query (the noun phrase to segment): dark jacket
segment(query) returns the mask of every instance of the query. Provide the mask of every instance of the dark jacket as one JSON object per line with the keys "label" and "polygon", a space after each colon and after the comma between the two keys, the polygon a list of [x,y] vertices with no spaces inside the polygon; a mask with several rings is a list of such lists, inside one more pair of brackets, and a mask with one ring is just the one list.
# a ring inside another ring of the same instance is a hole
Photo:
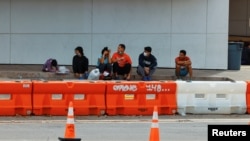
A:
{"label": "dark jacket", "polygon": [[89,61],[87,57],[83,56],[79,57],[81,56],[75,55],[73,58],[72,65],[74,74],[75,73],[86,73],[84,72],[88,71],[88,69]]}
{"label": "dark jacket", "polygon": [[144,56],[144,55],[142,52],[139,56],[139,65],[142,67],[149,67],[151,69],[157,66],[157,60],[154,55],[150,54],[150,56],[146,56],[148,57]]}

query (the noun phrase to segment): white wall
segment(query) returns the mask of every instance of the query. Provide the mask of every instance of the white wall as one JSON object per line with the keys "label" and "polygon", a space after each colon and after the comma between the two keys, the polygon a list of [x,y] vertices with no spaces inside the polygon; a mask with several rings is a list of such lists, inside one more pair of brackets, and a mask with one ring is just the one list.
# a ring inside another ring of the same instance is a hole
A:
{"label": "white wall", "polygon": [[10,33],[10,4],[9,0],[0,0],[0,51],[0,63],[9,63],[10,59]]}
{"label": "white wall", "polygon": [[205,68],[208,68],[227,69],[227,65],[228,59],[227,61],[228,55],[228,30],[229,22],[228,24],[229,18],[229,0],[208,0],[207,19],[207,31],[205,56],[206,56],[205,62],[206,66]]}
{"label": "white wall", "polygon": [[[171,45],[170,47],[171,19],[171,0],[136,0],[130,1],[118,0],[94,0],[93,7],[93,50],[101,50],[102,46],[107,46],[111,47],[113,51],[116,51],[117,45],[120,43],[124,43],[127,47],[126,51],[131,55],[133,62],[133,66],[136,66],[138,61],[138,55],[142,52],[144,47],[150,45],[153,49],[153,53],[157,58],[160,66],[170,66],[171,61],[170,57],[170,53]],[[99,55],[100,57],[100,51],[98,51],[98,54],[93,54],[92,59],[94,62]]]}
{"label": "white wall", "polygon": [[126,50],[131,56],[133,60],[133,66],[137,66],[138,60],[138,56],[143,50],[144,46],[152,46],[153,50],[153,54],[157,57],[159,63],[159,67],[174,67],[174,58],[177,56],[180,49],[186,49],[188,54],[192,58],[194,68],[215,69],[227,69],[227,49],[228,27],[228,16],[229,0],[136,0],[131,1],[117,0],[19,0],[0,0],[0,50],[0,63],[15,64],[43,64],[48,57],[52,57],[57,58],[60,64],[70,65],[74,54],[74,48],[79,45],[83,46],[85,54],[89,59],[91,65],[95,65],[102,48],[105,46],[111,47],[112,51],[116,51],[117,45],[122,42],[127,46]]}

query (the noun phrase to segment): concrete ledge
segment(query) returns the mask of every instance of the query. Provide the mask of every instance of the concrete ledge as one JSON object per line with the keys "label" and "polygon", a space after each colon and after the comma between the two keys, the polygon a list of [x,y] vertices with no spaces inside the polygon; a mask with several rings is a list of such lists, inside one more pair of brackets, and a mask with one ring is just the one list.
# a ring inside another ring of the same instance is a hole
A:
{"label": "concrete ledge", "polygon": [[[0,65],[0,78],[3,79],[21,79],[42,80],[60,80],[75,79],[73,74],[72,71],[72,67],[70,66],[66,66],[70,71],[72,73],[66,74],[57,74],[50,72],[43,72],[42,69],[42,65]],[[206,76],[202,76],[196,75],[192,79],[192,81],[234,81],[233,79],[226,77],[222,77],[216,76],[215,78],[214,74],[223,72],[221,71],[217,71],[215,70],[211,71],[211,75],[209,70],[194,70],[195,74],[201,73],[199,74],[203,73],[207,75]],[[177,80],[177,79],[174,75],[174,69],[162,68],[158,68],[152,78],[152,80]],[[137,75],[135,67],[132,68],[131,80],[141,80],[141,76]],[[95,66],[89,66],[89,70],[91,70],[95,68]],[[183,81],[188,80],[184,76]]]}
{"label": "concrete ledge", "polygon": [[[75,79],[73,73],[65,74],[57,74],[49,72],[35,72],[15,71],[0,71],[0,78],[7,79],[22,79],[41,80],[64,80],[71,79],[69,80]],[[192,81],[233,81],[235,80],[225,77],[194,77],[193,76]],[[170,80],[174,81],[178,79],[177,78],[176,76],[158,75],[154,75],[153,77],[152,75],[152,80],[162,80],[162,81],[166,80]],[[141,80],[141,78],[140,76],[136,74],[132,74],[131,76],[131,80]],[[188,81],[188,77],[185,77],[181,79],[184,81]]]}

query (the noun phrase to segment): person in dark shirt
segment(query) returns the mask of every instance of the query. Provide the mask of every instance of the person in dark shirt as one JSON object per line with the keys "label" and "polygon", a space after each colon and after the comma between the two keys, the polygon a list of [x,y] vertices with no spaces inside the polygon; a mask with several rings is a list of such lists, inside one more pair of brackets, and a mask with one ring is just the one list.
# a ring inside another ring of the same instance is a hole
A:
{"label": "person in dark shirt", "polygon": [[142,80],[147,81],[149,81],[153,79],[151,78],[157,67],[157,60],[155,56],[151,54],[152,48],[149,46],[146,47],[144,47],[144,52],[139,55],[139,64],[137,68],[137,72],[141,77],[142,75]]}
{"label": "person in dark shirt", "polygon": [[83,48],[80,46],[79,46],[75,48],[75,54],[72,61],[73,72],[75,77],[79,79],[87,79],[88,71],[89,60],[88,59],[85,55],[84,57]]}

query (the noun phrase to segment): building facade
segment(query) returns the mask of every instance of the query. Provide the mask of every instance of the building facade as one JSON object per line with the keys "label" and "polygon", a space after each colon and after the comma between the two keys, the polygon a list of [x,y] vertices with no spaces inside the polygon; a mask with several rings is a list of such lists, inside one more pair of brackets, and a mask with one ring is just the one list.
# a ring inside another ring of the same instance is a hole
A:
{"label": "building facade", "polygon": [[192,60],[194,68],[205,69],[227,69],[228,45],[229,0],[27,0],[26,0],[0,0],[0,64],[42,64],[46,59],[51,57],[57,59],[59,64],[70,65],[74,54],[74,48],[77,46],[83,46],[85,55],[89,58],[90,65],[95,65],[103,47],[107,46],[111,48],[112,52],[116,51],[118,43],[124,43],[126,46],[126,52],[131,55],[133,62],[133,66],[137,66],[138,60],[138,56],[143,50],[144,46],[151,46],[153,49],[152,53],[157,57],[158,61],[159,67],[164,67],[171,68],[175,66],[174,59],[179,53],[179,49],[185,49]]}

